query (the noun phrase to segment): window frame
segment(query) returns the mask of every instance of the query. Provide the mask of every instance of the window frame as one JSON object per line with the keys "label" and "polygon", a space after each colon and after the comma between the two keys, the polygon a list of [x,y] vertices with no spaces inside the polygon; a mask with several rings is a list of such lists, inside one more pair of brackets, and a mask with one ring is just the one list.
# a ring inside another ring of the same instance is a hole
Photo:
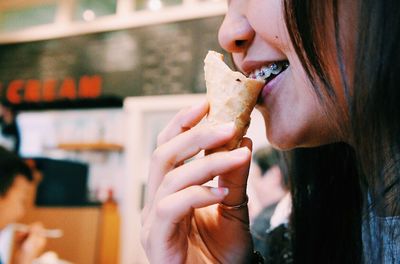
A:
{"label": "window frame", "polygon": [[184,0],[181,5],[166,7],[156,11],[146,10],[135,11],[134,0],[117,0],[116,13],[112,15],[102,16],[97,18],[92,21],[84,21],[74,20],[74,13],[76,0],[14,0],[0,3],[0,11],[51,3],[58,2],[54,23],[50,24],[29,27],[10,32],[0,32],[0,44],[20,43],[22,42],[35,41],[73,36],[101,32],[111,31],[144,26],[165,23],[215,16],[226,14],[227,7],[226,0]]}

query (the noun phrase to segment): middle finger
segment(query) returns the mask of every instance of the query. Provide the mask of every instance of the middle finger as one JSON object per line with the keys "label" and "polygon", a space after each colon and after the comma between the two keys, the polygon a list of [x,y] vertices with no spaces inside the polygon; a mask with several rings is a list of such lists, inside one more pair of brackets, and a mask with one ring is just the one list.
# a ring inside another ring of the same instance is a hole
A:
{"label": "middle finger", "polygon": [[148,195],[147,200],[151,201],[155,194],[165,175],[170,171],[176,167],[176,165],[192,157],[203,149],[208,149],[223,145],[231,139],[234,135],[234,123],[227,123],[225,124],[216,126],[207,124],[200,125],[181,134],[180,134],[171,140],[161,146],[159,146],[153,154],[148,182]]}
{"label": "middle finger", "polygon": [[247,163],[251,156],[251,152],[246,146],[232,151],[221,152],[212,154],[185,164],[173,170],[166,175],[157,193],[157,197],[163,197],[176,192],[193,185],[201,185],[209,181],[218,175],[224,174],[238,169],[242,166]]}

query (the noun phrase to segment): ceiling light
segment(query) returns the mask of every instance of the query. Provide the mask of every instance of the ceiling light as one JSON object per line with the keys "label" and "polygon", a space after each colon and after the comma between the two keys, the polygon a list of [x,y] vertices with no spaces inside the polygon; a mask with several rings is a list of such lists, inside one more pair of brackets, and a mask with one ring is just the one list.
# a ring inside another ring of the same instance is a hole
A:
{"label": "ceiling light", "polygon": [[85,10],[82,15],[83,19],[86,21],[93,21],[96,17],[96,15],[94,11],[89,9],[87,10]]}
{"label": "ceiling light", "polygon": [[162,0],[149,0],[147,5],[148,9],[153,10],[151,11],[155,11],[161,9],[163,5],[161,1]]}

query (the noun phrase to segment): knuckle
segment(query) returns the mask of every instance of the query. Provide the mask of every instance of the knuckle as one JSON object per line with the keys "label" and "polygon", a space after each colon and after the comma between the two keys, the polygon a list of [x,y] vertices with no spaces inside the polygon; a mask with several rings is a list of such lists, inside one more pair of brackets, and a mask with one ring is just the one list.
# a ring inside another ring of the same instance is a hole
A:
{"label": "knuckle", "polygon": [[165,175],[162,183],[160,187],[164,190],[167,190],[174,186],[175,180],[176,178],[175,171],[170,171]]}
{"label": "knuckle", "polygon": [[165,200],[160,200],[157,204],[155,210],[155,214],[157,218],[161,219],[165,219],[168,215],[168,211],[167,202],[166,204]]}
{"label": "knuckle", "polygon": [[151,162],[154,166],[160,166],[164,168],[171,168],[175,166],[177,157],[176,154],[168,152],[167,146],[163,145],[159,147],[152,153]]}
{"label": "knuckle", "polygon": [[157,163],[161,162],[164,158],[165,154],[163,153],[165,152],[163,147],[159,146],[161,147],[157,147],[152,154],[151,161],[152,159],[152,163]]}
{"label": "knuckle", "polygon": [[170,123],[170,125],[175,126],[181,126],[184,122],[186,118],[188,111],[189,113],[190,107],[185,107],[178,111],[178,112],[173,118]]}
{"label": "knuckle", "polygon": [[164,142],[165,144],[166,138],[166,133],[167,132],[163,131],[159,133],[156,140],[157,140],[156,143],[157,141],[157,146],[159,146],[163,144]]}

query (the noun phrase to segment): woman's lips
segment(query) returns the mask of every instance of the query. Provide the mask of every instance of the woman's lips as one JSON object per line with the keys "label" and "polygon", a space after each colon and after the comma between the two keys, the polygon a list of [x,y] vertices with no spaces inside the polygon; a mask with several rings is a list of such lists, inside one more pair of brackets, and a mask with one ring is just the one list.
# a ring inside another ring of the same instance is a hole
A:
{"label": "woman's lips", "polygon": [[284,77],[284,76],[286,73],[287,69],[286,69],[272,79],[267,82],[264,86],[262,90],[260,95],[259,102],[265,102],[269,96],[277,87],[279,83]]}

